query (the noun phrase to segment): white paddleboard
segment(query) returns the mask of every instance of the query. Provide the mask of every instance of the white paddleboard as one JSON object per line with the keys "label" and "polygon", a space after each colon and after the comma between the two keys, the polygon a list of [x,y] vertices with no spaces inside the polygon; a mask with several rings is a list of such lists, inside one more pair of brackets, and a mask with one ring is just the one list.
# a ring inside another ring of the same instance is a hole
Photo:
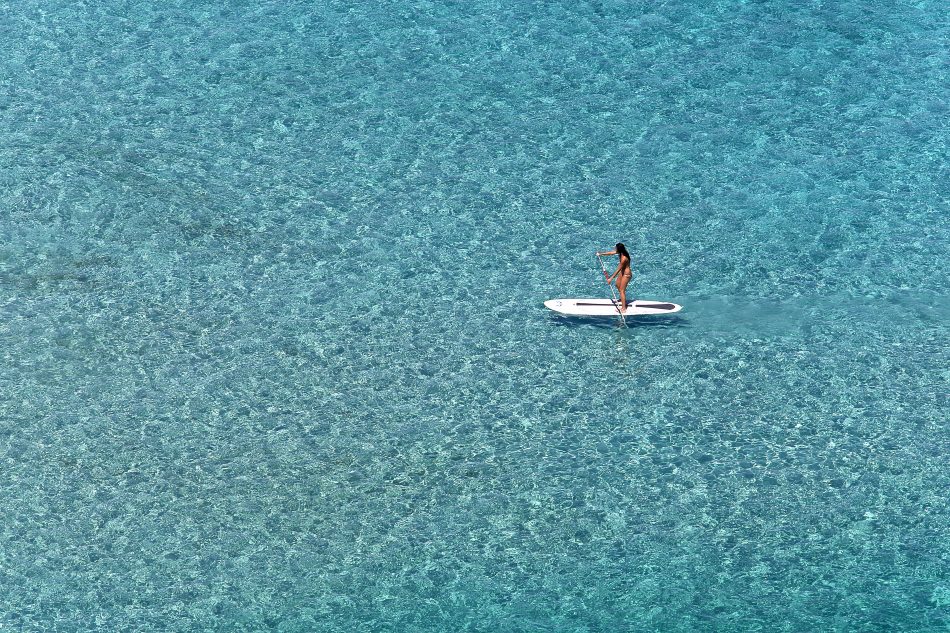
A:
{"label": "white paddleboard", "polygon": [[[610,299],[594,298],[567,298],[547,300],[543,303],[546,307],[561,314],[572,316],[619,316],[618,304]],[[678,312],[683,309],[681,305],[667,302],[648,300],[636,300],[628,303],[624,316],[641,316],[670,314]]]}

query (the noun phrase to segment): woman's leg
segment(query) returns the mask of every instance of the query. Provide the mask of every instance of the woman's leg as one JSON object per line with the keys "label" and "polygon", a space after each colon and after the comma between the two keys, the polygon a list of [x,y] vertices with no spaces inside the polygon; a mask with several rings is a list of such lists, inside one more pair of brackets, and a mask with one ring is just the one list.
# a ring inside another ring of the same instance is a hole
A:
{"label": "woman's leg", "polygon": [[621,312],[625,312],[627,306],[626,297],[626,287],[630,280],[630,276],[625,276],[620,278],[617,284],[617,287],[619,291],[620,297]]}

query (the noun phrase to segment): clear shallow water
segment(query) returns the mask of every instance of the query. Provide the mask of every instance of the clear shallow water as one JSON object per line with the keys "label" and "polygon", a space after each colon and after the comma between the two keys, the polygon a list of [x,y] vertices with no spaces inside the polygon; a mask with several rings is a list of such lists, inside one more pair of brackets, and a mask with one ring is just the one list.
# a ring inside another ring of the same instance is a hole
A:
{"label": "clear shallow water", "polygon": [[[945,4],[777,3],[702,5],[604,2],[579,3],[159,4],[26,2],[4,6],[0,24],[0,490],[0,625],[25,630],[284,630],[288,631],[945,630],[950,623],[948,365],[947,15]],[[540,306],[544,298],[603,294],[593,252],[622,238],[634,253],[633,295],[685,304],[682,316],[630,327],[554,318]]]}

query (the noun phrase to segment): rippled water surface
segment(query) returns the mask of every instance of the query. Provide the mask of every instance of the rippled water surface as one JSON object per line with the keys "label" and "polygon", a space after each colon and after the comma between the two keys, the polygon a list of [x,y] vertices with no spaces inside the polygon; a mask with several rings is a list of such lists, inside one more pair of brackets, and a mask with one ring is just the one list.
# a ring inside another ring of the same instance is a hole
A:
{"label": "rippled water surface", "polygon": [[[0,628],[27,631],[945,631],[950,625],[950,389],[950,271],[948,17],[946,2],[647,2],[610,0],[522,2],[156,2],[25,0],[0,6]],[[606,296],[594,252],[624,240],[634,257],[632,296],[683,303],[682,314],[629,324],[558,318],[541,306],[548,297]]]}

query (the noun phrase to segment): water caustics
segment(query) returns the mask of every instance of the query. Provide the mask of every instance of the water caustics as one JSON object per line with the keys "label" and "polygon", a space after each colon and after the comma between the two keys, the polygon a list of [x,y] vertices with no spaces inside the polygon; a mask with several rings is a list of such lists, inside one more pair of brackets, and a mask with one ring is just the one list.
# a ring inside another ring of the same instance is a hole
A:
{"label": "water caustics", "polygon": [[[784,2],[304,3],[23,1],[5,7],[0,24],[0,264],[0,627],[13,630],[552,631],[936,631],[950,625],[948,355],[947,16],[941,3]],[[619,239],[627,243],[634,269],[627,295],[685,306],[679,314],[628,319],[563,319],[542,306],[551,297],[609,298],[590,253]]]}

